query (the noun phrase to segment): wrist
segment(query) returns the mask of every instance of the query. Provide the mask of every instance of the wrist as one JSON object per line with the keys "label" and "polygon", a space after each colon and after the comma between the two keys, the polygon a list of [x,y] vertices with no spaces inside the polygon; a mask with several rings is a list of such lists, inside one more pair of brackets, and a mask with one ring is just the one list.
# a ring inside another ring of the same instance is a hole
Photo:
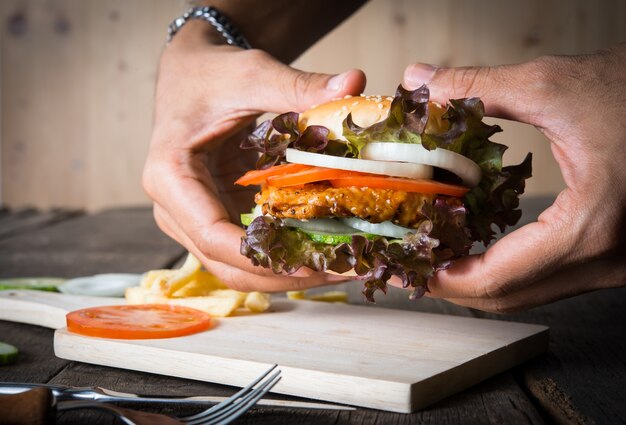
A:
{"label": "wrist", "polygon": [[207,22],[195,19],[193,20],[189,20],[184,26],[180,28],[175,37],[173,37],[168,47],[191,47],[211,45],[227,45],[227,42],[221,34],[211,25]]}
{"label": "wrist", "polygon": [[[241,34],[239,30],[230,20],[230,19],[217,8],[212,6],[194,6],[177,18],[172,21],[168,27],[168,45],[179,31],[183,28],[191,21],[195,20],[207,23],[212,29],[211,33],[197,29],[193,31],[194,37],[200,36],[202,38],[209,37],[213,38],[216,32],[220,34],[227,44],[244,49],[250,49],[251,47],[245,37]],[[199,40],[195,38],[193,40]]]}

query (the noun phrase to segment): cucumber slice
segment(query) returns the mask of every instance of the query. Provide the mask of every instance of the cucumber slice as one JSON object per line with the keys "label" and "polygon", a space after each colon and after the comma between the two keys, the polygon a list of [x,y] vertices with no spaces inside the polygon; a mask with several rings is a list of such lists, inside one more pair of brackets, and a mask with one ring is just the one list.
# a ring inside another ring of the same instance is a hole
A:
{"label": "cucumber slice", "polygon": [[346,234],[312,233],[305,232],[313,241],[321,243],[333,245],[337,245],[343,243],[350,243],[352,239],[352,235]]}
{"label": "cucumber slice", "polygon": [[14,363],[17,361],[19,350],[14,346],[0,341],[0,365],[6,365]]}
{"label": "cucumber slice", "polygon": [[62,278],[42,277],[28,277],[26,278],[18,278],[0,279],[0,290],[15,289],[26,289],[58,292],[58,286],[67,280]]}
{"label": "cucumber slice", "polygon": [[249,226],[256,216],[252,213],[242,213],[241,215],[240,213],[240,218],[241,224],[245,226]]}
{"label": "cucumber slice", "polygon": [[308,235],[313,241],[321,243],[333,245],[337,245],[343,243],[351,243],[353,235],[360,235],[365,237],[371,240],[377,237],[377,235],[370,234],[364,233],[344,234],[332,233],[323,233],[319,232],[317,233],[307,232],[301,229],[299,229]]}

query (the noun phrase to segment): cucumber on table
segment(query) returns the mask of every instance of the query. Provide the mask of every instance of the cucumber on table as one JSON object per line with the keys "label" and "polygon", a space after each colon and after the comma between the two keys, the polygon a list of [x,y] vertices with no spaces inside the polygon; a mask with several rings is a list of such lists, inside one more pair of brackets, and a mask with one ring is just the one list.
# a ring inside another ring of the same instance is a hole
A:
{"label": "cucumber on table", "polygon": [[45,277],[26,277],[24,278],[14,278],[0,279],[0,290],[15,289],[25,289],[49,291],[54,292],[58,292],[58,286],[67,280],[63,278]]}
{"label": "cucumber on table", "polygon": [[0,366],[9,364],[14,363],[17,359],[19,350],[14,346],[4,342],[0,342]]}

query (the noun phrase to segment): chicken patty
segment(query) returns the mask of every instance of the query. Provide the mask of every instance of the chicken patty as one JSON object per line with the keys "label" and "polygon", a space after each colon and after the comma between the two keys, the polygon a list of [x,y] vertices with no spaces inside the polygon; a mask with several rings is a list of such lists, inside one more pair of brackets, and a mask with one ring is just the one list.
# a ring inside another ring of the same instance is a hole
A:
{"label": "chicken patty", "polygon": [[373,223],[390,221],[405,227],[416,227],[425,218],[420,212],[425,203],[433,204],[437,195],[404,192],[395,190],[352,187],[336,188],[327,183],[315,183],[297,187],[278,187],[264,186],[255,198],[255,202],[262,207],[263,213],[280,218],[309,219],[327,217],[358,217]]}

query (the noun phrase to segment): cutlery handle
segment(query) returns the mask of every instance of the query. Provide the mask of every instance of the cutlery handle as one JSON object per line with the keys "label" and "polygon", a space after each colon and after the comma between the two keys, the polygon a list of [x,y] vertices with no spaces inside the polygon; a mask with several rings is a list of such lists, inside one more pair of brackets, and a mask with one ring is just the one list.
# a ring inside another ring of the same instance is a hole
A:
{"label": "cutlery handle", "polygon": [[54,400],[51,391],[47,388],[39,387],[17,394],[0,396],[0,414],[2,424],[9,425],[43,425],[53,423],[54,413],[52,408]]}

